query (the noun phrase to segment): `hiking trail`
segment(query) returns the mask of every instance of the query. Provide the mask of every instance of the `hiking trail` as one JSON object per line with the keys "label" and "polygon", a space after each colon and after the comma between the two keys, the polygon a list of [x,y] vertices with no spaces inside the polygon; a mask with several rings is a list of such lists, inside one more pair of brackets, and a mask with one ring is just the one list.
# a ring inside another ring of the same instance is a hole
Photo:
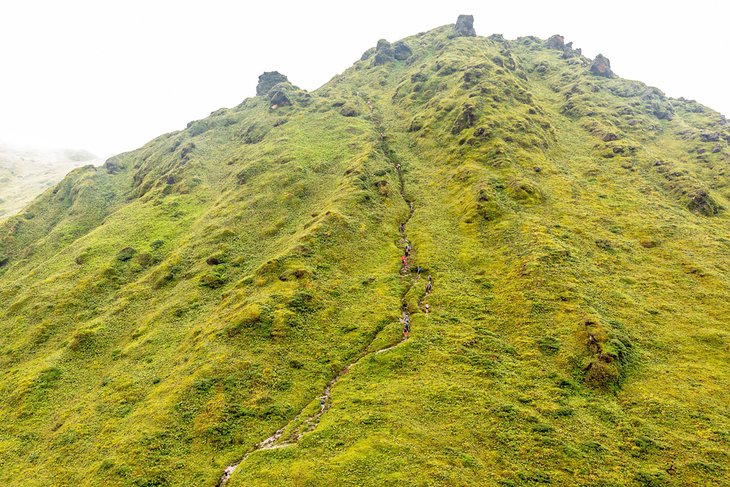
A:
{"label": "hiking trail", "polygon": [[[341,370],[324,388],[322,395],[315,397],[321,402],[318,410],[300,422],[301,417],[312,402],[311,400],[298,414],[270,436],[258,443],[249,451],[242,456],[240,460],[227,466],[218,482],[216,487],[223,487],[228,481],[239,466],[253,453],[258,451],[278,449],[294,445],[303,435],[316,429],[324,413],[329,410],[331,403],[330,399],[332,389],[342,376],[348,372],[363,359],[368,356],[381,354],[397,347],[407,340],[405,334],[395,343],[384,348],[368,351],[381,332],[382,328],[375,331],[372,338],[356,358]],[[406,226],[415,212],[415,204],[406,196],[402,167],[388,146],[384,129],[381,121],[375,114],[375,110],[370,100],[365,97],[370,113],[370,119],[377,130],[380,142],[380,149],[396,171],[398,177],[399,191],[400,196],[408,206],[408,214],[405,220],[399,225],[399,232],[402,246],[408,244],[406,232]],[[418,279],[417,276],[411,279],[401,296],[401,306],[402,316],[401,323],[410,318],[407,308],[406,297]],[[291,427],[292,432],[286,439],[282,440],[283,434]],[[404,267],[405,275],[409,274],[408,267]],[[411,257],[415,251],[411,250]],[[419,308],[421,304],[419,299]]]}

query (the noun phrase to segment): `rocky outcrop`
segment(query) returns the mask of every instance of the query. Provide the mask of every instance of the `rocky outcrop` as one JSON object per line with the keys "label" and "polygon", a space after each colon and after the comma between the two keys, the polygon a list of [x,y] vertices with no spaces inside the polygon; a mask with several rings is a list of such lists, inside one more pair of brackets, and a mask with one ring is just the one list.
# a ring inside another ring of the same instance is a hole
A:
{"label": "rocky outcrop", "polygon": [[476,32],[473,26],[474,19],[473,15],[459,15],[456,23],[454,27],[454,31],[451,37],[472,37],[476,36]]}
{"label": "rocky outcrop", "polygon": [[565,44],[562,57],[565,59],[567,59],[575,57],[580,57],[582,54],[582,50],[581,48],[573,49],[573,42],[568,42],[570,43]]}
{"label": "rocky outcrop", "polygon": [[397,60],[406,60],[412,55],[412,51],[408,45],[402,41],[397,42],[391,45],[386,39],[379,40],[375,49],[375,54],[373,62],[374,66],[382,65]]}
{"label": "rocky outcrop", "polygon": [[611,69],[609,59],[602,55],[603,54],[598,54],[591,64],[590,68],[590,72],[595,75],[610,78],[615,76]]}
{"label": "rocky outcrop", "polygon": [[565,47],[564,38],[562,35],[557,34],[552,36],[546,41],[546,45],[548,48],[563,51]]}
{"label": "rocky outcrop", "polygon": [[385,39],[380,39],[377,44],[375,57],[373,63],[375,65],[382,65],[394,60],[393,51],[391,44]]}
{"label": "rocky outcrop", "polygon": [[565,43],[564,36],[556,34],[550,37],[545,43],[546,47],[551,49],[558,50],[563,52],[562,58],[567,59],[574,57],[579,57],[582,53],[581,48],[573,49],[573,42]]}
{"label": "rocky outcrop", "polygon": [[288,81],[287,77],[277,71],[270,72],[265,72],[259,76],[257,85],[256,90],[256,95],[260,96],[268,94],[271,89],[276,85],[280,83]]}

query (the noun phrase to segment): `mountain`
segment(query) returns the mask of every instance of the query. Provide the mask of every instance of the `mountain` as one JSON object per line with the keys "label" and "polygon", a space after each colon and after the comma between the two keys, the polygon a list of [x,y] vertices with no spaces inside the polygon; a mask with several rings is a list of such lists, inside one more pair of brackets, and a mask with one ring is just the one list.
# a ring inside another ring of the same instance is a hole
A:
{"label": "mountain", "polygon": [[50,188],[60,181],[71,170],[82,165],[95,163],[97,158],[92,154],[82,150],[68,150],[47,151],[32,149],[20,149],[0,145],[0,219],[4,219],[18,212],[44,190]]}
{"label": "mountain", "polygon": [[[666,97],[659,89],[616,76],[604,55],[590,61],[558,35],[549,39],[476,36],[469,15],[459,21],[394,43],[381,40],[346,71],[315,91],[303,91],[278,72],[263,73],[255,96],[97,166],[80,167],[0,227],[0,479],[4,485],[627,485],[727,485],[730,481],[730,218],[730,129],[722,115],[693,101]],[[413,246],[404,271],[401,260],[407,240]],[[403,341],[404,317],[410,321],[410,335]]]}

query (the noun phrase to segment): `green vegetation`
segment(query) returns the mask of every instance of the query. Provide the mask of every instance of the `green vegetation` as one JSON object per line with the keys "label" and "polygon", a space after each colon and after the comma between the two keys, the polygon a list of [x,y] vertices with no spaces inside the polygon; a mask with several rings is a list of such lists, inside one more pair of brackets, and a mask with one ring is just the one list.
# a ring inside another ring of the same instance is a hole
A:
{"label": "green vegetation", "polygon": [[[108,161],[103,167],[81,167],[0,228],[0,483],[7,485],[215,485],[225,469],[283,426],[285,436],[300,428],[290,420],[312,414],[326,385],[361,355],[397,343],[402,294],[412,318],[411,338],[388,352],[367,354],[333,386],[329,406],[315,428],[287,447],[252,452],[232,475],[228,485],[724,485],[730,482],[730,332],[728,128],[719,114],[691,101],[671,99],[639,82],[593,76],[585,57],[565,57],[537,38],[453,37],[450,25],[391,44],[381,42],[341,75],[310,94],[281,79],[259,95]],[[424,299],[425,276],[409,289],[410,277],[399,276],[400,224],[409,214],[394,164],[401,164],[404,194],[416,206],[407,228],[416,264],[434,278],[434,292]],[[427,315],[418,306],[420,299],[431,306]]]}

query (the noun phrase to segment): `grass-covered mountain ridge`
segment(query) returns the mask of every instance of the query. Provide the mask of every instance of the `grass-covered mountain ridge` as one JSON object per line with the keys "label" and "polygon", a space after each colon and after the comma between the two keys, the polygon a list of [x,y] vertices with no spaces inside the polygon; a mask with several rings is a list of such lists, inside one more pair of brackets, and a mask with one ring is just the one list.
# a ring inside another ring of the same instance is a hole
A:
{"label": "grass-covered mountain ridge", "polygon": [[[727,485],[730,481],[730,259],[730,129],[722,115],[693,101],[668,98],[658,89],[615,76],[605,56],[588,59],[561,38],[477,36],[469,15],[457,22],[392,43],[382,40],[346,71],[312,93],[298,88],[278,72],[263,73],[255,96],[97,166],[80,167],[0,226],[0,483],[4,485],[542,485]],[[413,247],[403,271],[401,260],[406,240]],[[410,337],[402,341],[404,316],[410,318]]]}

